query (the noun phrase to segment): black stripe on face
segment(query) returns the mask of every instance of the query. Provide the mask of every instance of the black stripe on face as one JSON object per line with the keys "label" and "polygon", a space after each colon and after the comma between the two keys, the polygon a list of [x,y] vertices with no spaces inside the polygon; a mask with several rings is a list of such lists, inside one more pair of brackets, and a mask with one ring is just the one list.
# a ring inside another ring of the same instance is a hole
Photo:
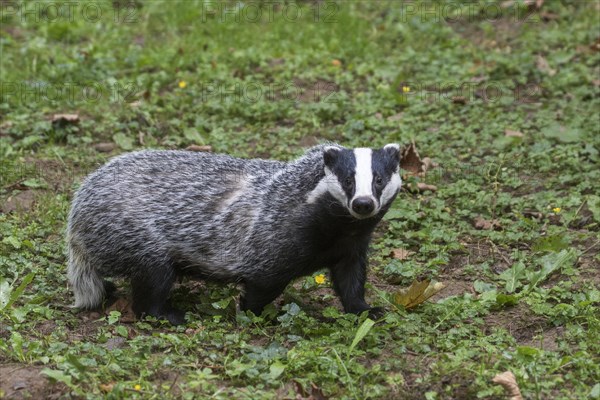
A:
{"label": "black stripe on face", "polygon": [[342,148],[334,150],[330,150],[331,156],[326,158],[325,164],[337,178],[348,200],[353,198],[356,186],[355,183],[356,160],[354,155],[353,150]]}
{"label": "black stripe on face", "polygon": [[[399,161],[396,155],[393,151],[389,151],[385,149],[377,149],[373,151],[372,159],[373,181],[373,193],[379,203],[383,190],[390,181],[392,176],[398,170]],[[378,182],[378,178],[380,178],[380,182]]]}

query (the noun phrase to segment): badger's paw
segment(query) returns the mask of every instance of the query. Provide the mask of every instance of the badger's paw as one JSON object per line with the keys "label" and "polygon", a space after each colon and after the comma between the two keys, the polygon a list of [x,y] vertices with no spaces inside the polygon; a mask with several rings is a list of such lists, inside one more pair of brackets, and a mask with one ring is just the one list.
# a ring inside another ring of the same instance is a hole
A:
{"label": "badger's paw", "polygon": [[172,307],[169,311],[165,312],[163,316],[162,317],[166,319],[173,325],[180,325],[185,324],[186,320],[185,319],[185,313],[184,311],[173,308]]}
{"label": "badger's paw", "polygon": [[185,316],[185,312],[175,308],[171,307],[166,307],[161,311],[155,311],[135,313],[141,319],[147,316],[153,317],[159,320],[166,320],[173,325],[181,325],[186,323]]}
{"label": "badger's paw", "polygon": [[370,319],[375,320],[382,318],[385,314],[385,311],[383,307],[370,307],[367,311]]}

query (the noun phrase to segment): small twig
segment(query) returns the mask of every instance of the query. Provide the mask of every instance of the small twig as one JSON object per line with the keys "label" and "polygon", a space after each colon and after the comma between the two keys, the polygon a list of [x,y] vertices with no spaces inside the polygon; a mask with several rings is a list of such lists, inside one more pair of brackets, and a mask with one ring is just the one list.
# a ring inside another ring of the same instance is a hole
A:
{"label": "small twig", "polygon": [[168,393],[170,393],[174,386],[179,376],[179,373],[177,373],[167,392]]}
{"label": "small twig", "polygon": [[597,241],[585,250],[582,252],[580,256],[582,256],[588,252],[590,250],[595,247],[599,244],[600,244],[600,240],[597,240]]}
{"label": "small twig", "polygon": [[24,366],[19,366],[21,367],[17,367],[7,372],[9,373],[6,374],[10,374],[14,372],[28,367]]}
{"label": "small twig", "polygon": [[487,241],[491,244],[494,249],[502,258],[507,264],[510,267],[512,263],[507,259],[505,255],[501,252],[495,243],[489,239]]}
{"label": "small twig", "polygon": [[577,216],[583,207],[587,202],[587,199],[585,199],[579,207],[573,217],[573,219]]}
{"label": "small twig", "polygon": [[567,222],[566,223],[566,227],[569,227],[571,224],[575,219],[576,218],[583,207],[587,202],[587,199],[585,199],[578,208],[572,218]]}

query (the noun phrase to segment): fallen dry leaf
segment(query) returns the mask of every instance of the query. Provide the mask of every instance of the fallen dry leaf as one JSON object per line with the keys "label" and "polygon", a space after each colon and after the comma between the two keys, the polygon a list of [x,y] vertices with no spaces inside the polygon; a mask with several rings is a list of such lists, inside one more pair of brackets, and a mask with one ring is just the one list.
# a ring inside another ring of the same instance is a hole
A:
{"label": "fallen dry leaf", "polygon": [[502,373],[495,376],[492,380],[493,382],[502,386],[509,397],[509,400],[523,400],[518,384],[517,384],[515,375],[510,371],[506,371]]}
{"label": "fallen dry leaf", "polygon": [[212,146],[208,145],[191,145],[187,147],[186,150],[190,151],[199,152],[212,152]]}
{"label": "fallen dry leaf", "polygon": [[401,159],[400,163],[400,167],[404,170],[408,172],[412,175],[417,175],[423,171],[423,163],[416,148],[415,142],[413,142],[402,149]]}
{"label": "fallen dry leaf", "polygon": [[[402,176],[405,180],[412,176],[417,176],[423,178],[429,170],[438,166],[431,158],[427,157],[421,159],[413,140],[409,145],[403,147],[401,153],[400,167],[406,173]],[[437,191],[437,186],[428,184],[421,182],[415,183],[409,183],[404,187],[411,192]]]}
{"label": "fallen dry leaf", "polygon": [[524,136],[522,132],[518,131],[510,130],[511,129],[506,129],[505,132],[505,136],[508,137],[522,137]]}
{"label": "fallen dry leaf", "polygon": [[75,123],[79,122],[79,115],[77,114],[54,114],[52,118],[52,122],[55,123]]}
{"label": "fallen dry leaf", "polygon": [[433,192],[437,191],[437,186],[428,184],[422,182],[418,182],[417,185],[417,190],[421,192],[428,191],[428,190]]}
{"label": "fallen dry leaf", "polygon": [[133,311],[131,302],[127,299],[122,297],[117,299],[114,303],[107,308],[104,312],[107,315],[109,315],[111,311],[119,311],[121,314],[120,322],[124,323],[128,323],[136,321],[135,314]]}
{"label": "fallen dry leaf", "polygon": [[479,216],[474,219],[473,224],[476,229],[483,230],[487,230],[498,229],[500,228],[500,224],[498,220],[496,219],[491,220],[487,220],[480,216]]}
{"label": "fallen dry leaf", "polygon": [[[276,392],[276,398],[289,399],[321,400],[325,400],[329,398],[323,394],[323,390],[313,383],[310,384],[310,387],[305,388],[300,382],[293,380],[278,388]],[[295,393],[297,396],[290,396],[290,393]]]}
{"label": "fallen dry leaf", "polygon": [[185,334],[188,335],[192,335],[197,334],[205,329],[204,326],[201,326],[195,329],[191,328],[188,328],[185,330]]}
{"label": "fallen dry leaf", "polygon": [[544,215],[540,212],[533,210],[527,210],[527,209],[522,212],[523,216],[528,217],[539,219],[541,219],[543,216]]}
{"label": "fallen dry leaf", "polygon": [[544,11],[540,12],[540,17],[546,22],[556,20],[560,18],[561,17],[557,14],[552,12],[547,11]]}
{"label": "fallen dry leaf", "polygon": [[388,117],[387,120],[390,121],[399,121],[401,120],[403,116],[403,112],[399,112],[401,113],[398,113]]}
{"label": "fallen dry leaf", "polygon": [[110,382],[112,383],[103,384],[99,384],[99,388],[102,392],[106,392],[107,393],[112,392],[113,389],[115,384],[114,382]]}
{"label": "fallen dry leaf", "polygon": [[5,121],[1,123],[0,124],[0,135],[2,135],[7,134],[9,129],[13,126],[13,122],[11,121]]}
{"label": "fallen dry leaf", "polygon": [[430,158],[428,157],[424,157],[422,160],[422,167],[424,172],[426,172],[431,169],[438,167],[439,164],[435,162]]}
{"label": "fallen dry leaf", "polygon": [[442,290],[445,286],[442,282],[432,283],[428,280],[422,281],[415,281],[407,288],[398,290],[392,297],[392,303],[397,306],[401,306],[406,309],[410,309],[424,302],[431,297]]}
{"label": "fallen dry leaf", "polygon": [[412,182],[408,182],[405,186],[402,186],[407,190],[413,193],[422,193],[426,191],[430,191],[433,192],[437,191],[437,186],[428,184],[421,182],[417,182],[416,184]]}
{"label": "fallen dry leaf", "polygon": [[391,253],[391,256],[396,259],[401,260],[405,260],[409,258],[410,256],[414,254],[414,252],[401,248],[397,248],[399,249],[393,249]]}
{"label": "fallen dry leaf", "polygon": [[536,59],[536,65],[539,71],[548,75],[549,76],[553,76],[555,75],[557,71],[556,70],[551,68],[548,62],[543,56],[539,55],[538,55]]}
{"label": "fallen dry leaf", "polygon": [[456,104],[463,104],[463,105],[467,103],[467,98],[463,96],[453,96],[452,98],[452,102]]}
{"label": "fallen dry leaf", "polygon": [[427,171],[438,166],[431,158],[427,157],[421,159],[415,144],[413,140],[409,145],[403,146],[401,153],[400,167],[411,176],[425,176]]}
{"label": "fallen dry leaf", "polygon": [[283,58],[274,58],[269,61],[268,64],[271,67],[273,67],[285,64],[286,60]]}
{"label": "fallen dry leaf", "polygon": [[112,151],[116,148],[116,144],[115,144],[111,142],[101,142],[103,143],[98,143],[93,146],[93,147],[96,151],[101,152],[107,153]]}

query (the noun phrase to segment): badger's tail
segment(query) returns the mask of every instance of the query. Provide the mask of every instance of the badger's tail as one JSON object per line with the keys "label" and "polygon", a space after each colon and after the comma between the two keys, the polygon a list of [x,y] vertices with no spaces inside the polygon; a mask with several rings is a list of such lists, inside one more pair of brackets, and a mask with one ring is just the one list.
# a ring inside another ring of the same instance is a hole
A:
{"label": "badger's tail", "polygon": [[100,306],[111,284],[103,281],[97,270],[91,262],[87,253],[79,244],[75,243],[72,238],[68,238],[68,267],[67,274],[75,295],[75,303],[72,307],[84,309],[92,309]]}

